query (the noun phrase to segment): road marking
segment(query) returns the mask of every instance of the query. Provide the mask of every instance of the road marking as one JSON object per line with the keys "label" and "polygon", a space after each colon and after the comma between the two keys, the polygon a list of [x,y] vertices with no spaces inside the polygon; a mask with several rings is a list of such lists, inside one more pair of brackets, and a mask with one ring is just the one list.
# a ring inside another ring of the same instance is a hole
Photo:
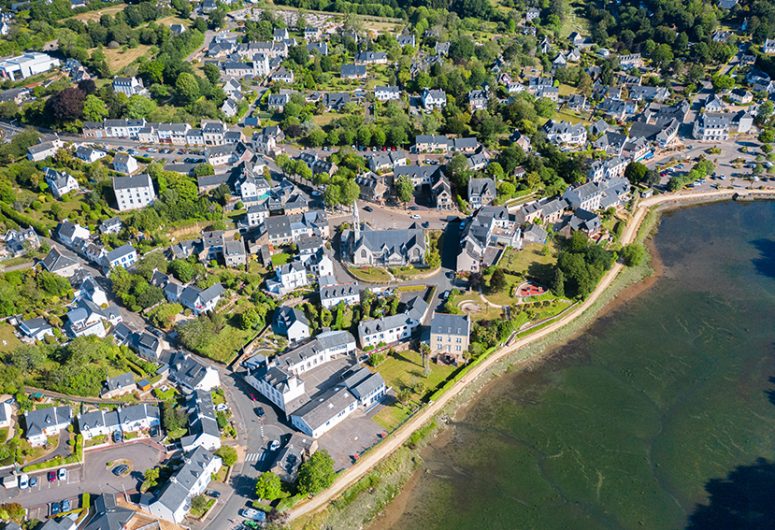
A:
{"label": "road marking", "polygon": [[248,453],[246,457],[246,462],[254,462],[258,461],[260,454],[258,453]]}

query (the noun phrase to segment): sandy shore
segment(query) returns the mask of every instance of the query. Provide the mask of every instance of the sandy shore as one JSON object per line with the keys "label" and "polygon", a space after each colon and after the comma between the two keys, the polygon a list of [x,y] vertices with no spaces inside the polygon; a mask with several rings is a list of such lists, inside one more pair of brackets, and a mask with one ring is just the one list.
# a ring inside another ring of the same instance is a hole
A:
{"label": "sandy shore", "polygon": [[[528,368],[542,361],[545,355],[572,338],[602,314],[612,310],[649,287],[657,279],[655,274],[645,283],[642,276],[623,280],[625,267],[617,262],[603,277],[588,298],[573,310],[549,325],[497,351],[463,376],[457,383],[436,401],[429,404],[356,464],[340,474],[334,484],[327,490],[306,502],[293,508],[288,515],[290,521],[312,514],[324,507],[367,473],[382,460],[404,444],[413,433],[441,413],[454,413],[462,403],[470,403],[470,397],[481,390],[487,382],[505,371]],[[632,218],[621,237],[622,245],[639,240],[643,241],[648,234],[640,233],[641,225],[653,209],[664,210],[688,205],[727,200],[737,197],[756,199],[775,199],[775,192],[768,190],[718,190],[700,193],[683,193],[657,196],[642,200],[637,204]],[[662,272],[658,258],[651,261],[655,271]],[[381,519],[378,525],[382,527],[389,521]],[[610,289],[620,279],[616,289]]]}

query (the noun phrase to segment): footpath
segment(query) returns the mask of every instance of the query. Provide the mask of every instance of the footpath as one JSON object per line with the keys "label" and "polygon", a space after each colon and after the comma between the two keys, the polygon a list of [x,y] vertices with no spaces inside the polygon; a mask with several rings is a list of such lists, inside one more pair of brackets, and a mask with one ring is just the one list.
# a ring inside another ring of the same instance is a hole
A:
{"label": "footpath", "polygon": [[[465,388],[503,359],[518,350],[547,337],[578,318],[593,305],[609,287],[623,269],[623,265],[616,263],[603,277],[589,297],[572,311],[544,328],[497,351],[467,373],[452,387],[437,400],[429,404],[372,450],[368,452],[355,464],[340,474],[331,487],[305,502],[294,507],[288,513],[289,521],[315,512],[325,506],[366,474],[383,459],[388,456],[406,442],[413,433],[429,422]],[[766,198],[775,199],[775,190],[737,190],[733,189],[702,192],[687,192],[654,196],[640,201],[630,222],[622,235],[622,245],[634,242],[640,227],[648,212],[655,207],[719,201],[737,197],[745,199]]]}

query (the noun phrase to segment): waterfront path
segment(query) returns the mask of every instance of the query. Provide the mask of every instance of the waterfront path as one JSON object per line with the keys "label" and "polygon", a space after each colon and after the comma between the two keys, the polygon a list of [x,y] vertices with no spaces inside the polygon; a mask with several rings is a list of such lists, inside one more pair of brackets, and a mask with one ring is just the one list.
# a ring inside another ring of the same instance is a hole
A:
{"label": "waterfront path", "polygon": [[[436,401],[429,404],[372,450],[368,452],[354,465],[341,473],[331,487],[305,502],[294,507],[288,514],[290,520],[313,513],[324,507],[367,473],[382,460],[405,443],[414,432],[429,422],[466,387],[504,358],[518,350],[547,337],[581,316],[603,295],[622,270],[623,265],[616,263],[603,277],[589,297],[574,309],[548,326],[497,351],[467,373],[453,386]],[[767,198],[775,199],[775,191],[771,189],[757,190],[746,190],[733,189],[702,192],[688,192],[660,195],[641,200],[637,205],[633,216],[622,236],[622,244],[628,244],[634,241],[642,223],[651,208],[662,206],[709,202],[730,199],[734,197]]]}

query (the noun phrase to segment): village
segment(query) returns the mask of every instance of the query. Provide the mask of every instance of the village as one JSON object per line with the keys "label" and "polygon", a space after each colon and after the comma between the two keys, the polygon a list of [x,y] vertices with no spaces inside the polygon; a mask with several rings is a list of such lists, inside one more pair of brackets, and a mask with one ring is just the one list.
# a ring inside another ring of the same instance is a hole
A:
{"label": "village", "polygon": [[[145,57],[105,75],[93,60],[64,50],[29,51],[0,60],[0,129],[3,135],[0,182],[0,351],[5,371],[0,376],[1,506],[21,506],[25,522],[40,521],[44,530],[127,528],[254,528],[273,520],[283,524],[286,510],[318,493],[462,376],[468,366],[557,319],[583,300],[614,262],[635,266],[645,258],[642,246],[621,244],[637,200],[681,190],[775,188],[771,158],[774,80],[761,68],[775,58],[775,39],[751,42],[744,28],[718,27],[709,39],[724,57],[712,70],[668,75],[667,53],[617,53],[578,31],[551,32],[546,10],[526,8],[505,39],[502,26],[473,30],[463,21],[424,11],[407,24],[393,17],[380,24],[330,13],[234,6],[207,1],[194,5],[149,8],[129,29],[164,33]],[[94,25],[121,25],[125,4],[105,4],[112,14],[80,19],[92,11],[74,1],[70,32],[95,33]],[[3,6],[0,33],[10,35],[25,17]],[[737,23],[736,1],[715,7]],[[80,97],[79,113],[67,102]]]}

